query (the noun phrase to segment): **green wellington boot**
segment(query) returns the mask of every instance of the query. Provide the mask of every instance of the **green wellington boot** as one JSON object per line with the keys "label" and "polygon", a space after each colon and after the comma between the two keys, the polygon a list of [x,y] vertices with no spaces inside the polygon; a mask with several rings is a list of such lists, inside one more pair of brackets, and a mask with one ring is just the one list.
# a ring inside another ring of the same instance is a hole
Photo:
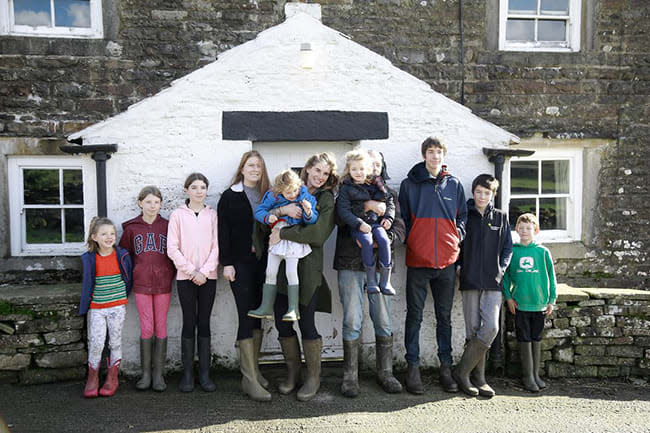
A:
{"label": "green wellington boot", "polygon": [[278,389],[281,394],[285,395],[291,393],[297,386],[300,377],[301,363],[300,349],[296,335],[289,337],[280,337],[279,340],[287,367],[287,379],[278,384]]}
{"label": "green wellington boot", "polygon": [[320,385],[321,364],[322,344],[322,339],[320,338],[313,340],[302,340],[302,342],[305,358],[305,362],[307,370],[306,380],[302,387],[297,391],[297,399],[300,401],[309,401],[315,396],[319,389]]}
{"label": "green wellington boot", "polygon": [[255,350],[255,343],[253,338],[238,340],[239,345],[238,352],[240,364],[240,370],[242,374],[242,378],[241,383],[242,391],[255,401],[266,402],[271,401],[272,397],[270,393],[260,385],[257,379]]}
{"label": "green wellington boot", "polygon": [[300,320],[299,305],[299,285],[287,285],[288,301],[289,306],[287,312],[282,318],[283,321],[289,321],[294,322]]}
{"label": "green wellington boot", "polygon": [[525,389],[531,392],[535,393],[539,392],[539,387],[534,379],[533,370],[532,342],[524,342],[519,344],[521,361],[522,369],[522,382]]}
{"label": "green wellington boot", "polygon": [[255,352],[254,351],[255,359],[255,364],[256,374],[257,380],[263,388],[268,389],[269,385],[269,381],[265,378],[263,376],[259,368],[259,360],[261,349],[262,342],[263,338],[263,331],[260,329],[252,329],[253,337]]}
{"label": "green wellington boot", "polygon": [[489,350],[489,346],[485,346],[478,338],[474,337],[468,342],[466,346],[460,362],[453,370],[452,374],[453,378],[464,393],[471,396],[475,396],[479,395],[479,391],[472,383],[470,379],[470,374],[482,358],[484,359],[485,353]]}
{"label": "green wellington boot", "polygon": [[273,319],[273,308],[275,301],[277,293],[277,285],[273,284],[264,284],[263,287],[262,301],[260,306],[255,310],[251,310],[248,312],[248,316],[256,318],[265,319]]}
{"label": "green wellington boot", "polygon": [[136,389],[141,390],[145,390],[151,388],[152,378],[152,355],[153,337],[146,339],[140,339],[140,353],[142,372],[142,376],[140,380],[136,383]]}
{"label": "green wellington boot", "polygon": [[167,337],[163,338],[154,338],[154,345],[152,366],[152,387],[154,391],[162,392],[166,390],[167,386],[164,379],[164,371],[167,355]]}
{"label": "green wellington boot", "polygon": [[540,390],[546,388],[546,383],[540,378],[539,374],[541,359],[541,341],[533,341],[532,344],[533,366],[533,375],[534,379]]}

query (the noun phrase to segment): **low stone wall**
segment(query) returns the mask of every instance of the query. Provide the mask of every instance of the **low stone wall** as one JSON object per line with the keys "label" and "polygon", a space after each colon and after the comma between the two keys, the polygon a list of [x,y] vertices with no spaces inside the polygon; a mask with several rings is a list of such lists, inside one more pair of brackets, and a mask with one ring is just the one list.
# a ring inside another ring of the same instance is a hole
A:
{"label": "low stone wall", "polygon": [[[633,376],[650,377],[650,291],[623,289],[574,288],[561,284],[558,288],[557,308],[546,321],[542,349],[543,368],[547,377],[624,377]],[[506,321],[508,356],[509,373],[515,374],[519,372],[520,366],[518,349],[514,329],[514,319],[509,313]]]}
{"label": "low stone wall", "polygon": [[86,373],[87,356],[85,322],[84,317],[77,316],[80,297],[78,284],[66,285],[12,286],[0,287],[0,382],[9,383],[33,384],[83,378]]}

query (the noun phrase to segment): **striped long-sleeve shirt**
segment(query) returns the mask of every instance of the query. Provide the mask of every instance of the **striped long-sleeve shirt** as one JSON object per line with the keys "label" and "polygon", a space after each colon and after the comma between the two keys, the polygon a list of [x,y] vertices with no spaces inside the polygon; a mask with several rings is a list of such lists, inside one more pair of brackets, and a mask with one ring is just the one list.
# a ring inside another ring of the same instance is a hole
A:
{"label": "striped long-sleeve shirt", "polygon": [[96,253],[96,262],[95,285],[90,306],[91,309],[108,308],[127,304],[126,285],[122,278],[117,259],[116,251],[114,250],[109,256],[102,256]]}

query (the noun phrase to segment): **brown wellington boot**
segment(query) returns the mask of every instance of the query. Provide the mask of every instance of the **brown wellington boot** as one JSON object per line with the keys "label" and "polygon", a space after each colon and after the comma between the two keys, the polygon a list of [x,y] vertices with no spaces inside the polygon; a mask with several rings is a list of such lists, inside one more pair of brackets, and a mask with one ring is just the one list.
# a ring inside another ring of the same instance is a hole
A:
{"label": "brown wellington boot", "polygon": [[319,338],[314,340],[302,340],[303,347],[307,371],[306,380],[302,387],[298,390],[297,397],[298,401],[310,401],[316,394],[320,386],[321,363],[322,345],[322,339]]}
{"label": "brown wellington boot", "polygon": [[253,329],[253,337],[255,352],[255,368],[257,380],[263,388],[268,389],[269,385],[269,381],[265,378],[263,376],[259,368],[259,360],[261,349],[263,337],[263,331],[260,329]]}
{"label": "brown wellington boot", "polygon": [[286,380],[278,384],[278,389],[281,394],[285,395],[291,393],[297,386],[300,376],[301,363],[300,350],[297,337],[296,335],[289,337],[280,337],[279,340],[288,370]]}
{"label": "brown wellington boot", "polygon": [[398,380],[393,376],[393,339],[392,335],[387,337],[376,336],[376,359],[377,381],[385,392],[390,393],[398,393],[402,392],[402,386]]}
{"label": "brown wellington boot", "polygon": [[341,392],[345,397],[352,398],[357,397],[359,393],[358,372],[358,360],[360,339],[358,338],[355,340],[343,340],[344,356],[344,364],[343,381],[341,387]]}
{"label": "brown wellington boot", "polygon": [[239,340],[239,347],[238,351],[240,363],[240,369],[242,376],[241,386],[244,393],[248,395],[252,400],[264,402],[271,401],[271,394],[260,385],[257,379],[255,364],[255,343],[253,338]]}

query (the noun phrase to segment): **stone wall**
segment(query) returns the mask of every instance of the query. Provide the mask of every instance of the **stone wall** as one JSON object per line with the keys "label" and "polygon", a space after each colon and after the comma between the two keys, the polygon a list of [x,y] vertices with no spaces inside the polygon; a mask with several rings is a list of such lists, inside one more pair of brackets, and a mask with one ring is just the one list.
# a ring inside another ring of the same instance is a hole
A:
{"label": "stone wall", "polygon": [[[547,377],[618,377],[639,376],[650,378],[650,292],[626,289],[583,288],[577,289],[564,285],[558,285],[557,308],[546,322],[542,347],[543,368]],[[508,364],[510,374],[516,374],[519,370],[519,358],[518,347],[515,337],[513,317],[508,314],[507,327]]]}
{"label": "stone wall", "polygon": [[79,285],[22,286],[18,291],[15,287],[7,286],[0,288],[0,382],[7,383],[35,384],[85,378],[87,361],[85,318],[77,315],[80,296]]}
{"label": "stone wall", "polygon": [[[613,141],[602,154],[598,200],[593,209],[595,238],[584,245],[586,252],[582,257],[557,257],[567,267],[562,280],[577,285],[647,288],[649,279],[650,204],[647,161],[650,156],[648,119],[650,115],[650,65],[649,58],[650,2],[643,0],[583,0],[582,46],[579,53],[499,52],[495,45],[495,16],[499,0],[463,0],[464,82],[461,63],[458,0],[323,0],[323,22],[389,59],[393,64],[430,84],[436,90],[459,102],[463,93],[466,105],[481,117],[523,137],[537,133],[554,140],[599,138]],[[113,115],[168,86],[170,82],[215,59],[221,52],[254,38],[257,33],[282,21],[284,0],[237,1],[233,0],[104,0],[104,9],[115,9],[114,15],[106,15],[104,40],[78,40],[0,36],[0,154],[8,140],[22,139],[35,141],[59,138]],[[6,204],[0,208],[0,226],[6,226]],[[7,250],[0,247],[0,254],[7,255]]]}

